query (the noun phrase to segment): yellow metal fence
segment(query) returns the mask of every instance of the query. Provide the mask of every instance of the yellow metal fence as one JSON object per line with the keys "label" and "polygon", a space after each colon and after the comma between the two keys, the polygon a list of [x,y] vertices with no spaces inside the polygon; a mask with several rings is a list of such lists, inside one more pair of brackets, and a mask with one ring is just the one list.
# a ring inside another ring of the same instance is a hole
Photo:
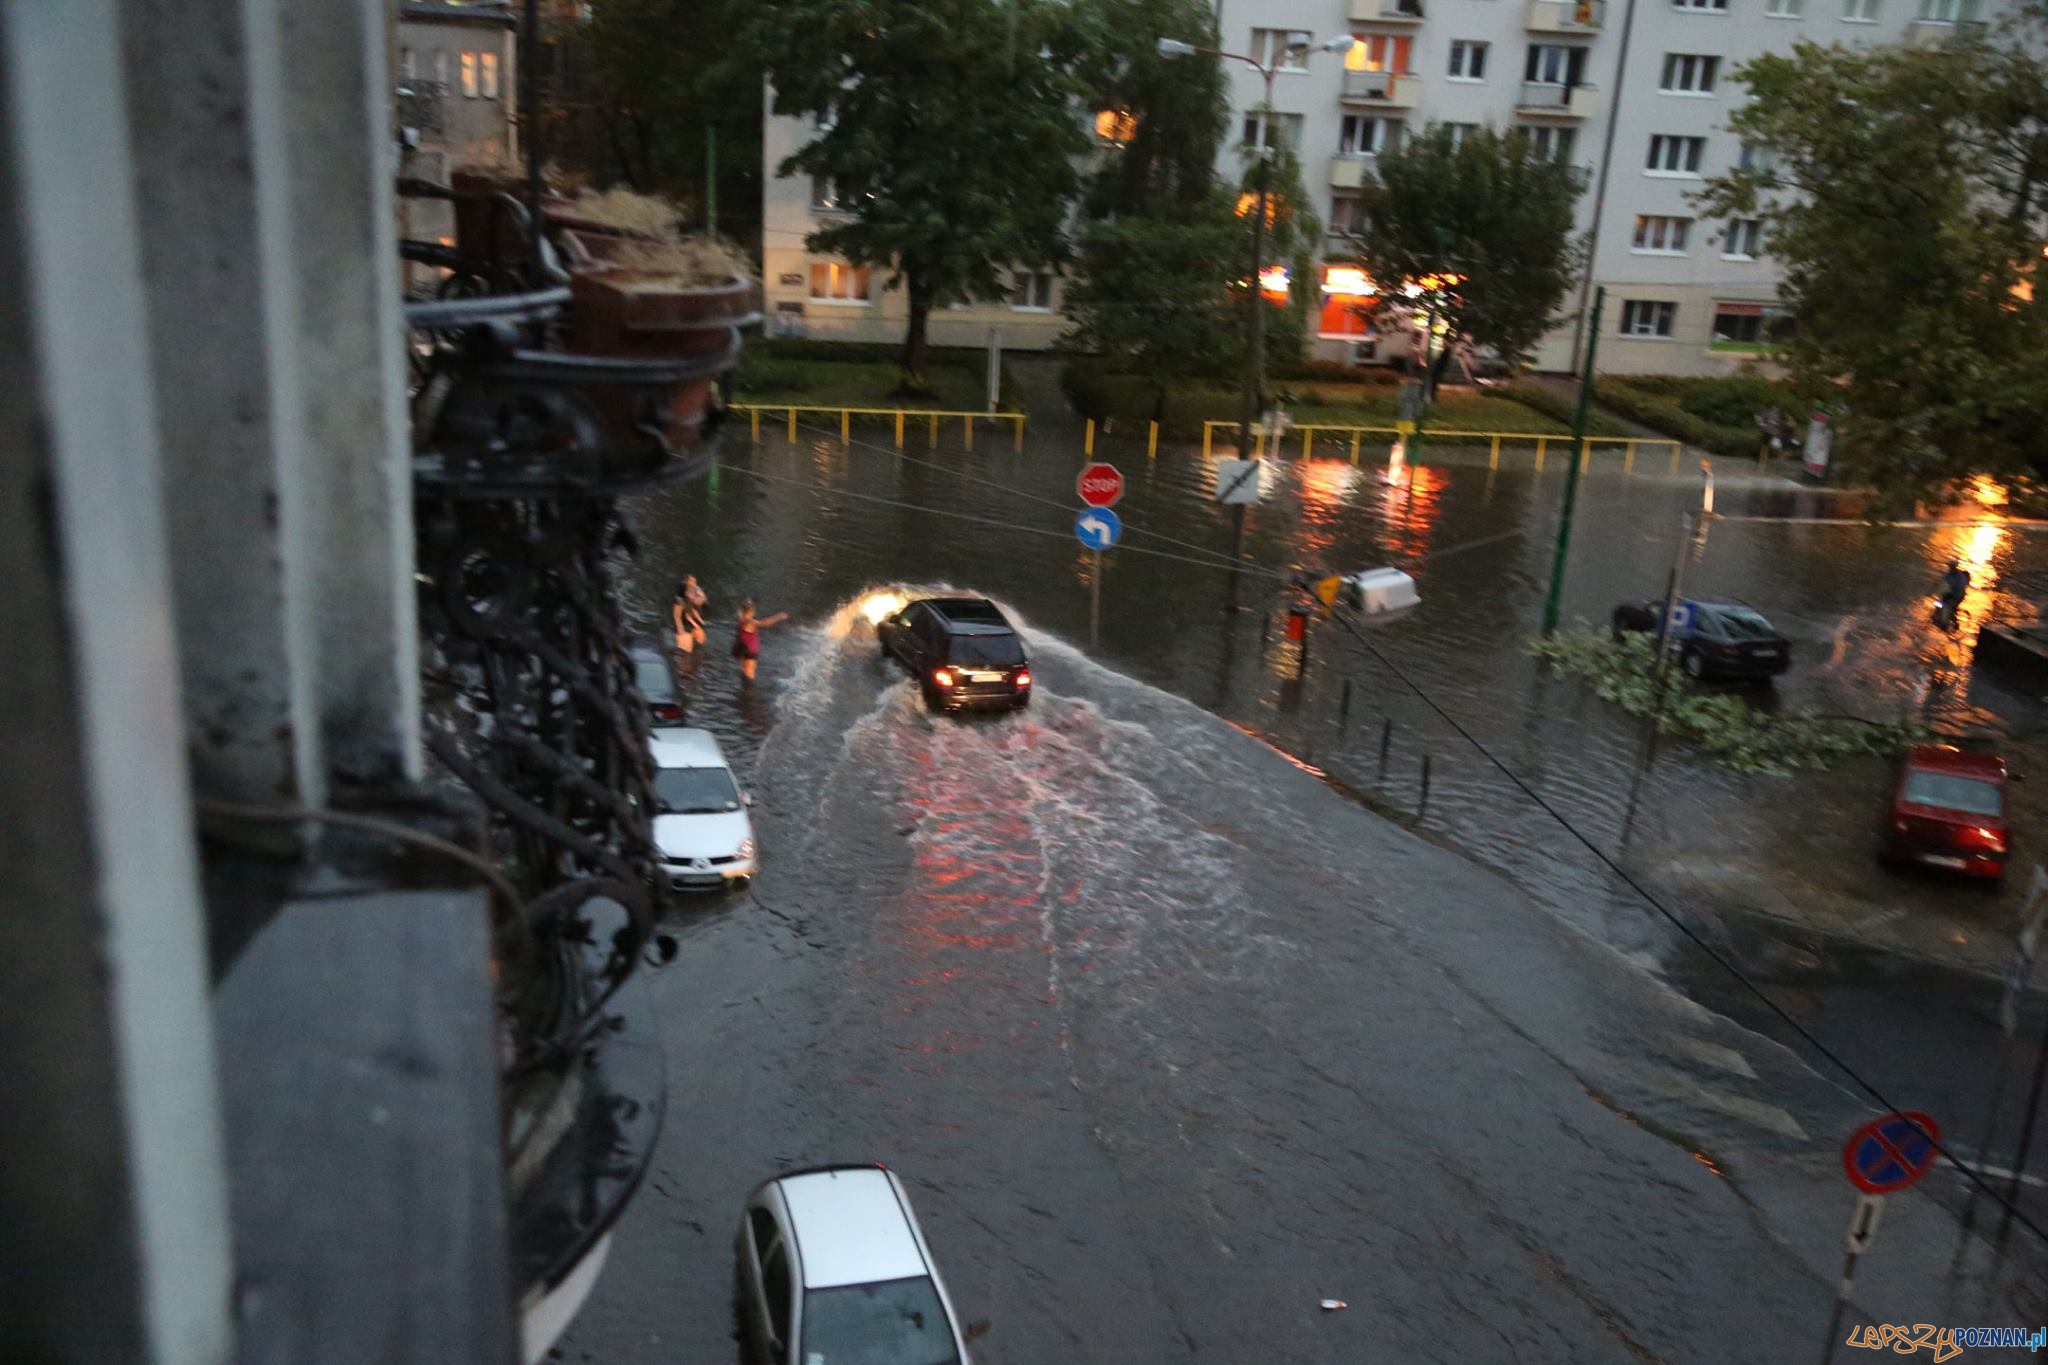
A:
{"label": "yellow metal fence", "polygon": [[914,420],[927,424],[928,446],[937,445],[940,420],[961,420],[965,446],[972,450],[977,422],[1011,423],[1014,450],[1022,451],[1027,415],[1022,413],[810,405],[775,403],[756,404],[743,402],[730,404],[731,411],[748,413],[752,440],[760,441],[763,414],[780,414],[787,423],[787,440],[796,442],[799,413],[837,417],[841,444],[849,442],[853,417],[893,419],[894,445],[899,449],[904,448],[907,422]]}
{"label": "yellow metal fence", "polygon": [[[1367,437],[1407,437],[1416,430],[1411,422],[1398,425],[1362,425],[1298,424],[1272,443],[1271,455],[1279,456],[1284,442],[1298,438],[1300,453],[1305,459],[1315,451],[1317,440],[1345,442],[1352,463],[1359,462],[1361,442]],[[1541,472],[1553,447],[1568,454],[1572,438],[1562,434],[1477,431],[1429,428],[1424,433],[1424,441],[1483,442],[1488,445],[1488,468],[1499,468],[1504,443],[1515,447],[1534,444],[1534,470]],[[1585,436],[1580,449],[1580,470],[1588,470],[1596,447],[1621,447],[1624,473],[1634,473],[1639,450],[1647,446],[1668,454],[1667,473],[1677,474],[1682,448],[1680,441],[1667,438]],[[1202,445],[1204,458],[1212,456],[1216,430],[1236,431],[1236,421],[1204,421]],[[1254,431],[1254,456],[1263,458],[1267,453],[1266,433]]]}

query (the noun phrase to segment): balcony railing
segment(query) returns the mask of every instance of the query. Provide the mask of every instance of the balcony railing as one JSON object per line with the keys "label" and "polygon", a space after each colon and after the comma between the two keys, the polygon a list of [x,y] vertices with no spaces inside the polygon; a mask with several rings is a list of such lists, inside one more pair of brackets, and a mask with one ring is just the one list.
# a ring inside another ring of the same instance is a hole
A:
{"label": "balcony railing", "polygon": [[1531,32],[1554,33],[1596,33],[1602,28],[1606,15],[1606,0],[1528,0],[1524,27]]}
{"label": "balcony railing", "polygon": [[1578,119],[1589,117],[1596,111],[1598,96],[1596,88],[1586,82],[1573,85],[1535,81],[1524,81],[1517,102],[1517,112],[1534,117],[1558,117]]}
{"label": "balcony railing", "polygon": [[1378,105],[1397,108],[1414,108],[1419,97],[1418,80],[1409,74],[1383,71],[1345,71],[1342,98],[1347,102]]}
{"label": "balcony railing", "polygon": [[1425,19],[1423,0],[1350,0],[1350,17],[1353,22],[1380,23],[1419,23]]}
{"label": "balcony railing", "polygon": [[1368,178],[1369,170],[1375,162],[1374,155],[1349,153],[1336,156],[1331,159],[1329,171],[1329,183],[1332,189],[1353,190],[1363,188]]}

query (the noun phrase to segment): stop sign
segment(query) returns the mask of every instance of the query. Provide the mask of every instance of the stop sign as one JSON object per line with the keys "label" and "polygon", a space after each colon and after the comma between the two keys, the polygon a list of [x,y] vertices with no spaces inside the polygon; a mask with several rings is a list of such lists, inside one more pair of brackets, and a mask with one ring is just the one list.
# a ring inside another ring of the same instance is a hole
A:
{"label": "stop sign", "polygon": [[1102,508],[1113,506],[1122,498],[1124,490],[1124,478],[1114,466],[1100,462],[1092,462],[1083,466],[1077,477],[1076,487],[1079,498],[1086,506]]}

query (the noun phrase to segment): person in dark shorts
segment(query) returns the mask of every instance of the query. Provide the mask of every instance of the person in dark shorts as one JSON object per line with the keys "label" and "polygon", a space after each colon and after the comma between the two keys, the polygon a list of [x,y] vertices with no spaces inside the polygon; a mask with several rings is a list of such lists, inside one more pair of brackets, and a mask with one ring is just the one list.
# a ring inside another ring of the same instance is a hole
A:
{"label": "person in dark shorts", "polygon": [[694,575],[687,575],[677,585],[672,611],[677,650],[684,656],[692,655],[696,647],[706,643],[707,633],[703,610],[708,597]]}
{"label": "person in dark shorts", "polygon": [[788,620],[786,612],[767,617],[758,617],[753,600],[747,599],[739,608],[732,654],[741,661],[742,678],[750,684],[755,678],[759,652],[759,631]]}

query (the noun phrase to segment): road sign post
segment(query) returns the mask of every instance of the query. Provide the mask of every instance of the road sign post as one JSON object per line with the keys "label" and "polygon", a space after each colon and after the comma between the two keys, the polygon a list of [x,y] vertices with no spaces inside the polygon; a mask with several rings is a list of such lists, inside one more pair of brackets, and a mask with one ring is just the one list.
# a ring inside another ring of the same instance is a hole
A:
{"label": "road sign post", "polygon": [[[1081,544],[1092,551],[1090,639],[1091,649],[1099,648],[1099,623],[1101,582],[1103,570],[1102,552],[1115,546],[1121,538],[1122,529],[1120,519],[1105,505],[1086,508],[1076,517],[1075,532]],[[1120,477],[1116,495],[1121,493]]]}
{"label": "road sign post", "polygon": [[1852,1288],[1857,1262],[1874,1240],[1887,1194],[1908,1188],[1926,1174],[1938,1156],[1939,1126],[1924,1112],[1889,1114],[1861,1126],[1843,1146],[1844,1172],[1859,1192],[1845,1238],[1845,1262],[1825,1336],[1822,1365],[1830,1365]]}

